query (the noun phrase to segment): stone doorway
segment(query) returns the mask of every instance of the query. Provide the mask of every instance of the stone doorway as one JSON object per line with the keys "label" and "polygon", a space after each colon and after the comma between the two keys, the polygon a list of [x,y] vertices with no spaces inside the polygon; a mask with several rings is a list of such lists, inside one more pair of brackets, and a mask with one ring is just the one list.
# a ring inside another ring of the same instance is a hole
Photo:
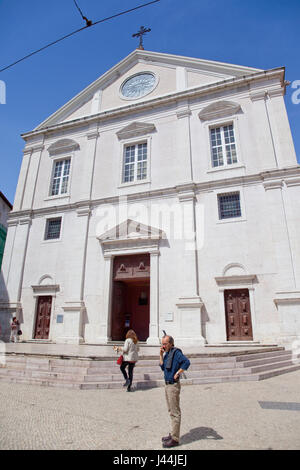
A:
{"label": "stone doorway", "polygon": [[136,333],[140,341],[146,341],[149,336],[150,308],[150,254],[141,254],[139,255],[121,256],[114,258],[113,275],[112,300],[111,325],[111,337],[113,341],[124,341],[126,334],[129,329],[133,329]]}
{"label": "stone doorway", "polygon": [[230,341],[249,341],[253,340],[252,325],[250,305],[249,294],[249,289],[235,289],[233,290],[225,290],[224,295],[226,318],[227,340]]}
{"label": "stone doorway", "polygon": [[51,314],[52,300],[52,296],[39,296],[37,302],[37,311],[35,329],[34,339],[49,339],[50,324]]}

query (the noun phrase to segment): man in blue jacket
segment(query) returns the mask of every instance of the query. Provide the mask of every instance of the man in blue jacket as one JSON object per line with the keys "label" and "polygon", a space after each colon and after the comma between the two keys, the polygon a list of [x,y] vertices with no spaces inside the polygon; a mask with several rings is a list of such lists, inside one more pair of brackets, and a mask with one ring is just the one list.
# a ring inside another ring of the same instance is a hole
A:
{"label": "man in blue jacket", "polygon": [[180,391],[181,387],[180,382],[180,376],[190,365],[190,361],[185,357],[180,349],[174,347],[174,340],[172,336],[166,335],[162,338],[162,343],[160,351],[160,368],[164,371],[165,387],[165,393],[168,409],[171,419],[171,433],[167,436],[162,438],[163,447],[174,447],[179,445],[181,417],[180,400]]}

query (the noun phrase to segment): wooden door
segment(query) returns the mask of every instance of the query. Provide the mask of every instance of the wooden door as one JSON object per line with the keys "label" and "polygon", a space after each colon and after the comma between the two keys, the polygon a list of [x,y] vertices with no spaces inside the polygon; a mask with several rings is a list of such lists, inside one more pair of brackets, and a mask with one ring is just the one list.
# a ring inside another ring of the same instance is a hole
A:
{"label": "wooden door", "polygon": [[234,290],[225,290],[224,295],[226,317],[227,337],[227,341],[234,341],[253,340],[251,316],[249,296],[249,292],[248,289],[238,289]]}
{"label": "wooden door", "polygon": [[48,339],[49,335],[50,325],[51,314],[52,298],[51,296],[41,296],[38,298],[37,311],[35,333],[34,339]]}
{"label": "wooden door", "polygon": [[131,313],[130,326],[136,333],[140,341],[144,341],[148,338],[149,334],[150,310],[150,284],[144,285],[130,285],[129,283],[127,292],[128,300],[128,305]]}
{"label": "wooden door", "polygon": [[111,336],[113,341],[123,341],[125,338],[125,320],[126,308],[125,304],[126,296],[126,287],[124,283],[117,281],[113,281],[112,300],[111,330]]}

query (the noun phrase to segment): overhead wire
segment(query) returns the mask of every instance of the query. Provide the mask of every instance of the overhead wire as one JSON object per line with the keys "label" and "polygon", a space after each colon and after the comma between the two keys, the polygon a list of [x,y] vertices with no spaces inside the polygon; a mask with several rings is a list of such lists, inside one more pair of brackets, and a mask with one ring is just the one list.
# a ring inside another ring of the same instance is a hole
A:
{"label": "overhead wire", "polygon": [[91,23],[92,24],[87,24],[83,27],[76,30],[38,49],[18,60],[1,69],[0,68],[0,73],[8,69],[30,57],[64,40],[79,32],[96,25],[115,18],[145,7],[152,4],[159,2],[161,0],[153,0],[146,3],[135,7],[110,16],[96,21]]}

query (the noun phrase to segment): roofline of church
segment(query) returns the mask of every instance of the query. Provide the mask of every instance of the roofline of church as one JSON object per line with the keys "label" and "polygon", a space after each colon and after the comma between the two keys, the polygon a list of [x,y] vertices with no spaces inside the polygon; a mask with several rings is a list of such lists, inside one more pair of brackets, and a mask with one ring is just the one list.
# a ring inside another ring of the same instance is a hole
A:
{"label": "roofline of church", "polygon": [[226,63],[202,59],[149,51],[142,50],[138,48],[133,51],[118,63],[108,70],[61,107],[49,116],[34,129],[35,130],[45,127],[44,125],[62,114],[72,108],[76,101],[84,98],[95,92],[95,89],[104,85],[106,86],[113,80],[117,79],[121,74],[126,72],[132,65],[135,60],[136,64],[140,60],[148,61],[150,60],[154,63],[167,62],[172,66],[181,66],[183,65],[195,68],[203,67],[208,69],[212,73],[216,74],[220,73],[220,67],[227,73],[240,76],[244,74],[248,75],[257,72],[261,72],[264,70]]}
{"label": "roofline of church", "polygon": [[169,54],[142,50],[138,48],[99,77],[70,100],[48,117],[33,130],[41,129],[45,123],[59,115],[70,108],[79,99],[94,92],[94,89],[110,81],[118,78],[122,73],[126,72],[127,68],[132,65],[133,60],[143,60],[145,61],[152,60],[152,62],[167,62],[173,66],[182,66],[183,62],[187,66],[198,68],[200,66],[204,66],[214,73],[216,73],[215,68],[223,68],[228,73],[238,73],[239,76],[242,73],[249,74],[263,71],[263,69],[254,68],[221,62]]}
{"label": "roofline of church", "polygon": [[[56,124],[51,126],[39,127],[31,131],[21,134],[22,138],[26,141],[28,138],[49,132],[54,130],[70,128],[71,127],[89,123],[94,121],[108,119],[133,112],[139,111],[142,109],[152,108],[159,105],[163,105],[172,101],[184,100],[207,93],[212,93],[220,89],[241,86],[259,79],[266,78],[271,78],[274,76],[279,76],[280,78],[282,88],[281,89],[284,94],[286,86],[285,77],[285,67],[279,67],[273,69],[257,72],[246,76],[228,79],[215,83],[188,89],[182,91],[160,96],[137,103],[110,109],[95,114]],[[254,92],[259,90],[251,90]]]}

